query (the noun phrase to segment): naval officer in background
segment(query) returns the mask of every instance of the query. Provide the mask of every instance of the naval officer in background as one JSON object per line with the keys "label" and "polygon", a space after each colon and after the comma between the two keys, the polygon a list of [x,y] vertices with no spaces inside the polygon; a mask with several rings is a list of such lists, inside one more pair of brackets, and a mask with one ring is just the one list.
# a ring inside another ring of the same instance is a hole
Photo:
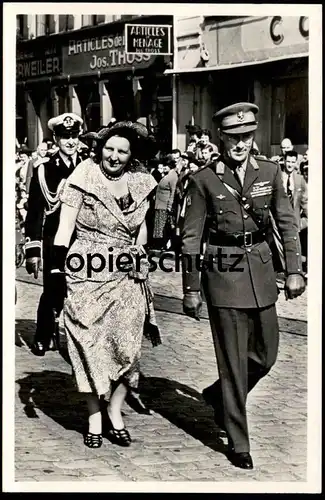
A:
{"label": "naval officer in background", "polygon": [[[25,223],[26,249],[26,271],[37,279],[41,264],[43,259],[43,292],[40,299],[37,314],[37,325],[32,350],[36,356],[44,356],[45,352],[54,344],[55,319],[51,299],[51,286],[50,277],[53,241],[58,228],[61,204],[59,196],[66,179],[72,172],[77,164],[82,160],[78,152],[79,136],[82,131],[83,120],[77,115],[73,113],[65,113],[49,120],[48,127],[53,133],[54,140],[59,149],[51,158],[43,158],[43,162],[34,171],[30,186],[28,205],[28,210]],[[61,310],[56,312],[60,314]]]}
{"label": "naval officer in background", "polygon": [[[228,458],[234,465],[243,469],[253,469],[253,463],[250,448],[246,409],[247,394],[270,370],[277,358],[279,334],[275,305],[278,295],[271,253],[266,237],[271,212],[282,238],[286,268],[286,281],[285,288],[288,299],[292,299],[302,294],[305,289],[297,224],[293,210],[283,186],[280,166],[268,160],[256,159],[250,155],[257,123],[256,118],[258,107],[250,103],[237,103],[221,110],[214,115],[218,123],[222,150],[219,158],[193,174],[188,188],[187,205],[182,233],[184,312],[189,316],[199,319],[202,302],[200,289],[202,285],[206,299],[218,366],[219,378],[214,384],[203,391],[204,400],[214,407],[216,424],[226,431],[228,439]],[[200,253],[202,237],[205,242],[205,253],[199,269],[195,262]]]}

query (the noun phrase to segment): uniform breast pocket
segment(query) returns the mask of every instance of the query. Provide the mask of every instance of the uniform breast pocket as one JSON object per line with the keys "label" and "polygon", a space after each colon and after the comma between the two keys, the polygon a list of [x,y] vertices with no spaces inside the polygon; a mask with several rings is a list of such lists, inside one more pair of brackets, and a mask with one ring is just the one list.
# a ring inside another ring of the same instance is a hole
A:
{"label": "uniform breast pocket", "polygon": [[89,195],[85,195],[84,197],[82,206],[79,215],[79,217],[83,223],[90,227],[96,227],[97,225],[97,217],[98,201],[93,197]]}
{"label": "uniform breast pocket", "polygon": [[256,217],[259,221],[261,223],[264,221],[266,223],[268,219],[270,207],[270,203],[268,199],[264,198],[265,199],[254,200],[254,212]]}
{"label": "uniform breast pocket", "polygon": [[221,201],[218,205],[214,207],[216,220],[217,220],[218,230],[223,231],[228,231],[229,227],[233,226],[237,219],[238,213],[237,214],[233,201]]}

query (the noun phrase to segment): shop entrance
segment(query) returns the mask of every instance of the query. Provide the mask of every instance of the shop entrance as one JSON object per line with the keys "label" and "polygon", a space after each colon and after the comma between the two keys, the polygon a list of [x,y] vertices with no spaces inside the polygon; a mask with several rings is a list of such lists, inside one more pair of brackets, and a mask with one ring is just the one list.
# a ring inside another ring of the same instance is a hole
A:
{"label": "shop entrance", "polygon": [[99,86],[97,81],[89,83],[85,83],[76,85],[75,89],[79,100],[82,113],[82,117],[84,121],[84,126],[86,131],[94,131],[98,129],[101,125],[100,120],[100,103]]}

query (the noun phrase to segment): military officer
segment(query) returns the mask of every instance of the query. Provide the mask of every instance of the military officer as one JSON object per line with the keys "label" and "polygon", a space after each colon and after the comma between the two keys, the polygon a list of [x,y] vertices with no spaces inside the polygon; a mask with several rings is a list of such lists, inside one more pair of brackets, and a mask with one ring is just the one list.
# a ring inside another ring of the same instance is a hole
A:
{"label": "military officer", "polygon": [[77,151],[79,144],[79,136],[82,130],[83,120],[77,115],[73,113],[65,113],[49,120],[48,127],[53,133],[53,137],[59,151],[50,158],[46,158],[34,171],[30,187],[27,216],[25,221],[26,251],[26,271],[37,279],[41,263],[41,246],[42,248],[43,270],[43,293],[40,299],[37,314],[37,326],[32,351],[35,355],[43,356],[53,343],[53,337],[55,325],[55,320],[50,298],[50,285],[51,251],[55,235],[59,224],[60,206],[59,193],[66,179],[81,160]]}
{"label": "military officer", "polygon": [[[289,299],[299,296],[306,289],[303,276],[298,231],[294,213],[283,187],[280,166],[268,160],[256,160],[250,153],[257,124],[256,117],[259,107],[250,103],[237,103],[221,110],[214,115],[218,122],[222,149],[220,157],[193,175],[188,190],[187,206],[182,234],[184,312],[198,320],[202,303],[200,292],[201,284],[207,302],[220,379],[203,391],[203,398],[214,407],[216,424],[225,430],[228,438],[228,458],[235,466],[245,469],[253,469],[253,463],[250,450],[246,411],[247,393],[267,374],[276,361],[279,336],[275,304],[277,297],[276,277],[273,267],[272,256],[266,237],[270,214],[274,217],[283,242],[286,270],[286,292]],[[205,242],[205,253],[200,267],[196,265],[202,238]]]}

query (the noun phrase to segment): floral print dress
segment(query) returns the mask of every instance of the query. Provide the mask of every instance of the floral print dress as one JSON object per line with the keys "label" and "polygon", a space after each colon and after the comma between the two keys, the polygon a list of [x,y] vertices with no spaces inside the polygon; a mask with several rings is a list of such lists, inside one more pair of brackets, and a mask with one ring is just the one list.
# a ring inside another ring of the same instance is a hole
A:
{"label": "floral print dress", "polygon": [[92,159],[88,159],[78,165],[75,170],[67,180],[60,197],[62,202],[79,210],[76,222],[76,238],[68,252],[66,271],[68,291],[64,306],[64,321],[70,357],[78,390],[87,393],[92,392],[98,395],[110,395],[112,381],[122,380],[130,387],[137,388],[139,372],[138,366],[146,314],[146,296],[140,282],[133,277],[131,273],[119,270],[116,265],[118,256],[122,254],[129,254],[148,209],[148,196],[157,184],[151,174],[139,172],[128,173],[128,196],[118,202],[108,190],[107,181],[101,172],[99,167]]}

